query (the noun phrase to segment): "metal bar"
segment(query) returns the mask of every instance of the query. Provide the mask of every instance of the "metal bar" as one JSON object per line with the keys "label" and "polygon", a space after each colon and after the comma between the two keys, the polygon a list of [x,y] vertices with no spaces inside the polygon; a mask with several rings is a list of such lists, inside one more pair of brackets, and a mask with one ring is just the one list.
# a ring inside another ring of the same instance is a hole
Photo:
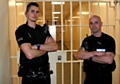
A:
{"label": "metal bar", "polygon": [[[98,0],[71,0],[74,1],[79,1],[86,2],[90,1],[95,2],[110,2],[110,0],[109,1],[107,0],[108,1]],[[25,0],[24,1],[29,2],[30,2],[37,1],[35,2],[44,1],[42,0]],[[44,0],[46,3],[46,1],[61,1],[59,0]],[[21,0],[16,1],[18,2],[22,2],[23,0]],[[63,1],[71,1],[69,0],[61,0]]]}
{"label": "metal bar", "polygon": [[[79,60],[81,61],[72,61],[75,63],[79,62],[83,62],[83,60]],[[67,62],[62,62],[65,63],[71,63],[71,61],[65,61]],[[59,63],[63,63],[60,61],[56,62]]]}
{"label": "metal bar", "polygon": [[[62,40],[64,40],[63,35],[64,37],[63,32],[63,5],[61,3],[61,41],[62,39],[61,43],[61,47],[62,51],[64,50],[64,46],[62,45],[64,45],[64,41]],[[62,60],[62,84],[64,84],[64,62]],[[61,0],[61,1],[62,1],[63,0]]]}
{"label": "metal bar", "polygon": [[64,62],[62,62],[62,84],[64,84]]}
{"label": "metal bar", "polygon": [[108,3],[106,3],[106,33],[110,32],[109,31],[108,24],[109,26],[108,21],[108,11],[109,13],[108,8]]}
{"label": "metal bar", "polygon": [[98,15],[100,15],[100,4],[99,3],[101,2],[97,2],[98,4]]}
{"label": "metal bar", "polygon": [[[52,13],[52,25],[54,25],[54,21],[53,23],[54,19],[54,14]],[[54,4],[52,4],[52,12],[55,12],[54,11]]]}
{"label": "metal bar", "polygon": [[45,23],[45,1],[43,1],[43,23]]}
{"label": "metal bar", "polygon": [[114,29],[114,37],[116,40],[116,22],[117,10],[117,5],[115,5],[114,9],[115,13],[114,11],[114,18],[115,16],[114,21],[114,27],[113,25]]}
{"label": "metal bar", "polygon": [[[89,16],[90,19],[91,14],[90,16],[91,12],[91,2],[89,0],[88,4],[89,2],[88,6]],[[88,35],[92,34],[91,33],[90,28],[89,29],[89,34]],[[89,28],[89,25],[88,26]]]}
{"label": "metal bar", "polygon": [[[26,2],[24,0],[24,11],[26,11]],[[24,23],[26,23],[26,16],[24,14]]]}
{"label": "metal bar", "polygon": [[[80,14],[79,12],[80,16],[80,46],[82,42],[82,13],[81,15],[82,11],[82,5],[81,0],[79,3],[80,7],[79,5],[79,10]],[[80,66],[80,75],[79,73],[80,78],[79,83],[82,84],[82,67],[81,62],[79,68]]]}
{"label": "metal bar", "polygon": [[64,50],[64,45],[63,47],[64,43],[64,36],[63,38],[64,34],[63,29],[64,31],[63,26],[63,5],[61,3],[61,50]]}
{"label": "metal bar", "polygon": [[[72,35],[73,37],[72,28],[72,21],[73,23],[72,18],[72,14],[73,16],[72,11],[73,11],[72,8],[72,0],[70,0],[70,20],[71,20],[70,25],[70,29],[71,35],[70,36],[70,40],[71,44],[70,42],[71,45],[70,50],[73,51],[72,50],[73,46],[73,40]],[[71,58],[71,84],[73,84],[73,64],[72,60],[73,60],[72,52],[71,52],[71,56],[70,54]]]}

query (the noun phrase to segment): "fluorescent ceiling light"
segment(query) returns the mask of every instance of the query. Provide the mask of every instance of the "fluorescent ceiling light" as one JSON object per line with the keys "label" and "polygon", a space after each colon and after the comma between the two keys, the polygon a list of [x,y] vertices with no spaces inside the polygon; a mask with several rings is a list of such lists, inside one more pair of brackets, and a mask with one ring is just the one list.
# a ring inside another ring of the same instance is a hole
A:
{"label": "fluorescent ceiling light", "polygon": [[106,5],[108,3],[93,3],[93,5],[99,5],[97,4],[102,5]]}
{"label": "fluorescent ceiling light", "polygon": [[24,15],[24,12],[20,12],[20,15]]}
{"label": "fluorescent ceiling light", "polygon": [[89,14],[89,12],[82,12],[83,15],[85,15]]}
{"label": "fluorescent ceiling light", "polygon": [[22,6],[24,4],[22,3],[16,3],[17,6]]}
{"label": "fluorescent ceiling light", "polygon": [[9,5],[11,6],[15,6],[15,1],[9,1]]}
{"label": "fluorescent ceiling light", "polygon": [[51,2],[51,4],[57,4],[55,5],[60,4],[65,4],[65,2]]}
{"label": "fluorescent ceiling light", "polygon": [[74,16],[71,18],[81,18],[78,16]]}
{"label": "fluorescent ceiling light", "polygon": [[73,21],[75,20],[67,20],[68,22]]}
{"label": "fluorescent ceiling light", "polygon": [[[86,15],[90,14],[88,13],[90,12],[81,12],[81,14]],[[80,14],[80,12],[77,12],[77,14]]]}
{"label": "fluorescent ceiling light", "polygon": [[51,12],[54,14],[60,14],[62,12]]}
{"label": "fluorescent ceiling light", "polygon": [[58,17],[52,17],[55,18],[60,18]]}

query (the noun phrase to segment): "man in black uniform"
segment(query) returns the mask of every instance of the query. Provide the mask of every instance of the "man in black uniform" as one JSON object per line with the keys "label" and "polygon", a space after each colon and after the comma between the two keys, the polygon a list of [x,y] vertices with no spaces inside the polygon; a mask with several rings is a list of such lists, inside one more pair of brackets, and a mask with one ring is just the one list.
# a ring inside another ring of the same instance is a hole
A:
{"label": "man in black uniform", "polygon": [[49,32],[46,27],[42,27],[42,26],[36,24],[37,19],[38,21],[39,13],[39,5],[37,3],[33,2],[32,2],[27,5],[26,13],[27,20],[26,24],[19,26],[15,33],[16,37],[16,39],[20,48],[20,66],[18,74],[18,76],[22,77],[22,84],[50,84],[50,80],[49,63],[48,52],[51,51],[56,51],[58,48],[58,46],[54,39],[51,36]]}
{"label": "man in black uniform", "polygon": [[114,61],[115,51],[115,47],[116,47],[114,39],[110,36],[102,32],[101,31],[102,24],[101,19],[99,16],[95,15],[93,16],[89,19],[89,26],[91,30],[92,34],[91,36],[87,36],[83,41],[81,47],[78,51],[77,56],[79,59],[83,59],[84,61],[84,71],[86,74],[86,75],[85,79],[84,84],[112,84],[112,71],[114,71],[116,67],[115,60]]}

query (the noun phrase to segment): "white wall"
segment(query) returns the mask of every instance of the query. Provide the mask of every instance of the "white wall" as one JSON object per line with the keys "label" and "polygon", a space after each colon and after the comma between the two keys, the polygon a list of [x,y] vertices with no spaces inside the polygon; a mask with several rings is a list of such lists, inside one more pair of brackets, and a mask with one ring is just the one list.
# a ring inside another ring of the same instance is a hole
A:
{"label": "white wall", "polygon": [[11,81],[11,67],[10,64],[11,66],[10,60],[9,45],[9,27],[8,20],[9,22],[8,15],[9,11],[8,10],[8,0],[2,0],[0,4],[0,12],[1,10],[0,15],[0,84],[12,84]]}

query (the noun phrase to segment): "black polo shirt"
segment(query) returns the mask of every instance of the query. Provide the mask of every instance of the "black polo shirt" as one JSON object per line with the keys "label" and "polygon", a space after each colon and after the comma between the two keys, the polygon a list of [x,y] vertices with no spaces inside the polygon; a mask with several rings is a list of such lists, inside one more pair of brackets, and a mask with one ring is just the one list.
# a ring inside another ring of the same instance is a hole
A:
{"label": "black polo shirt", "polygon": [[[45,40],[47,36],[47,35],[51,36],[49,32],[48,31],[46,35],[44,32],[44,31],[43,27],[40,26],[36,24],[36,28],[32,28],[26,24],[22,24],[24,25],[19,26],[17,30],[15,32],[17,42],[19,46],[24,43],[31,43],[29,44],[34,45],[39,43],[40,44],[44,44]],[[27,59],[25,55],[21,49],[20,52],[20,64],[26,66],[36,66],[34,65],[39,66],[47,65],[48,63],[48,53],[44,54],[43,56],[37,57],[31,60]]]}
{"label": "black polo shirt", "polygon": [[[101,37],[96,37],[92,35],[87,37],[84,39],[82,44],[81,47],[84,47],[86,51],[97,51],[110,52],[114,52],[112,53],[116,54],[115,50],[116,52],[116,47],[115,40],[110,36],[104,33],[102,33]],[[114,70],[116,67],[115,61],[114,60],[112,64],[109,64],[105,65],[107,64],[103,64],[95,62],[94,62],[90,59],[85,59],[84,62],[84,71],[87,72],[96,72],[94,71],[98,72],[102,71],[100,72],[104,72],[108,71],[109,72],[114,71]]]}
{"label": "black polo shirt", "polygon": [[95,37],[94,35],[89,36],[84,39],[82,44],[81,47],[83,47],[88,51],[100,51],[109,52],[113,52],[115,55],[116,51],[115,53],[116,47],[115,42],[113,38],[110,36],[104,33],[101,33],[103,34],[99,37]]}

